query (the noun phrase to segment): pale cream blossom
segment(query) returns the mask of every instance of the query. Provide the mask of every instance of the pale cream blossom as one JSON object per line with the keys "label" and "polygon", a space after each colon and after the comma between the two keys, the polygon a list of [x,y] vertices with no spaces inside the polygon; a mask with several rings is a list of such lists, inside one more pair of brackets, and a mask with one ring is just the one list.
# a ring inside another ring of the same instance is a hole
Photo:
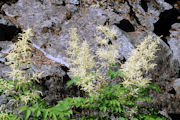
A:
{"label": "pale cream blossom", "polygon": [[128,59],[126,63],[123,66],[122,64],[123,71],[125,75],[124,81],[123,84],[127,87],[129,87],[133,85],[136,86],[144,87],[149,83],[151,79],[149,78],[145,78],[144,75],[147,75],[148,72],[156,66],[156,64],[152,62],[155,58],[156,57],[155,54],[158,49],[157,48],[161,38],[153,36],[149,35],[149,36],[145,38],[143,42],[139,45],[138,45],[136,49],[133,50],[131,55]]}
{"label": "pale cream blossom", "polygon": [[85,91],[89,93],[89,95],[96,95],[98,90],[106,83],[106,80],[110,77],[107,77],[107,70],[110,64],[112,64],[116,62],[116,58],[118,54],[118,53],[115,46],[114,48],[114,45],[108,45],[108,43],[109,39],[113,39],[116,35],[116,31],[110,29],[106,26],[99,26],[98,25],[97,30],[102,32],[101,33],[105,34],[105,38],[100,37],[102,36],[97,36],[97,43],[101,45],[95,53],[95,55],[93,54],[91,49],[90,49],[88,44],[86,40],[82,42],[80,40],[77,33],[77,29],[75,28],[71,29],[70,34],[71,41],[69,41],[69,46],[70,46],[67,52],[69,56],[69,62],[71,63],[70,72],[72,72],[74,76],[76,76],[80,78],[76,83],[78,85]]}
{"label": "pale cream blossom", "polygon": [[115,30],[113,29],[111,29],[107,26],[99,25],[97,28],[97,29],[99,32],[103,32],[104,33],[106,38],[113,39],[114,39],[114,38],[116,35],[117,34]]}
{"label": "pale cream blossom", "polygon": [[[33,63],[32,59],[31,42],[32,41],[31,38],[33,35],[32,29],[26,29],[28,30],[23,30],[23,32],[19,34],[18,39],[18,41],[10,46],[11,48],[11,50],[6,57],[8,61],[5,63],[10,66],[11,70],[10,72],[6,72],[7,75],[11,78],[12,78],[13,82],[12,84],[6,84],[11,85],[11,89],[13,92],[14,88],[17,95],[18,90],[23,89],[28,86],[29,86],[29,89],[31,89],[29,85],[33,80],[37,80],[37,77],[41,77],[39,75],[41,74],[37,73],[33,73],[33,75],[28,74],[22,69],[25,67],[29,68],[31,63]],[[27,103],[30,98],[31,100],[31,97],[29,96],[31,93],[27,94],[29,95],[24,95],[20,96],[20,100],[26,103]],[[5,89],[5,92],[9,92],[10,87],[9,89],[8,87],[6,91]]]}

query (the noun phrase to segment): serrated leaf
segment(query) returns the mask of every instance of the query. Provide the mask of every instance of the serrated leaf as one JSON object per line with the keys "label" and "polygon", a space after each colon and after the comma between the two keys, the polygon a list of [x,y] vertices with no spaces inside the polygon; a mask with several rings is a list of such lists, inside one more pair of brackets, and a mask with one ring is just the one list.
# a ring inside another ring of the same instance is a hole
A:
{"label": "serrated leaf", "polygon": [[122,70],[120,68],[117,72],[117,74],[121,77],[125,77],[125,76]]}
{"label": "serrated leaf", "polygon": [[38,108],[34,113],[35,118],[36,117],[39,117],[41,114],[41,112]]}
{"label": "serrated leaf", "polygon": [[152,89],[153,89],[161,93],[162,93],[162,91],[158,85],[154,83],[151,83],[150,85]]}
{"label": "serrated leaf", "polygon": [[29,110],[28,109],[25,113],[25,120],[29,120],[28,119],[31,114],[31,111]]}
{"label": "serrated leaf", "polygon": [[20,113],[28,109],[28,106],[22,106],[18,109],[20,109],[18,113]]}
{"label": "serrated leaf", "polygon": [[115,78],[116,76],[116,72],[112,71],[113,70],[108,70],[108,75],[111,79],[111,80]]}
{"label": "serrated leaf", "polygon": [[143,101],[152,102],[153,101],[151,97],[139,97],[137,100]]}
{"label": "serrated leaf", "polygon": [[73,78],[69,81],[66,83],[67,87],[71,86],[73,83],[77,83],[75,82],[80,79],[79,77],[75,77]]}
{"label": "serrated leaf", "polygon": [[55,114],[53,114],[53,120],[57,120],[57,118]]}
{"label": "serrated leaf", "polygon": [[103,112],[106,112],[107,108],[105,107],[103,107]]}
{"label": "serrated leaf", "polygon": [[43,120],[46,120],[47,118],[48,113],[49,111],[48,110],[44,110],[43,113]]}

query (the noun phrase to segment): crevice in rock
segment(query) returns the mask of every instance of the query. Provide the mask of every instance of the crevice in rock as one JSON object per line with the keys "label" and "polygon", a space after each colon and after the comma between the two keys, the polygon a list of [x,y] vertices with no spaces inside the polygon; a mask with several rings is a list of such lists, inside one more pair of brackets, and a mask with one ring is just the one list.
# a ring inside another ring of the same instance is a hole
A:
{"label": "crevice in rock", "polygon": [[16,27],[17,26],[10,26],[2,24],[0,24],[0,41],[11,41],[17,34],[21,32],[21,29]]}
{"label": "crevice in rock", "polygon": [[160,36],[162,35],[164,37],[169,36],[170,32],[168,31],[172,28],[171,27],[172,24],[180,22],[178,19],[178,17],[180,14],[177,9],[173,8],[174,9],[167,10],[161,13],[159,17],[159,19],[154,25],[154,31],[153,31],[156,35]]}
{"label": "crevice in rock", "polygon": [[164,1],[172,5],[178,1],[179,0],[166,0]]}
{"label": "crevice in rock", "polygon": [[179,65],[178,70],[177,77],[180,78],[180,67]]}
{"label": "crevice in rock", "polygon": [[130,15],[132,19],[133,17],[140,26],[141,24],[137,16],[136,15],[136,14],[133,10],[133,8],[130,4],[128,0],[126,0],[128,4],[129,8],[130,6],[130,11],[129,15]]}
{"label": "crevice in rock", "polygon": [[169,114],[169,116],[170,116],[172,120],[180,120],[180,114]]}
{"label": "crevice in rock", "polygon": [[0,1],[9,5],[14,4],[19,1],[17,0],[2,0]]}
{"label": "crevice in rock", "polygon": [[130,20],[124,19],[122,20],[118,23],[115,24],[117,27],[125,31],[126,32],[134,32],[135,30],[134,26],[128,21]]}
{"label": "crevice in rock", "polygon": [[82,91],[81,91],[79,87],[74,85],[72,85],[68,87],[66,86],[67,82],[71,80],[69,76],[67,74],[63,76],[54,75],[52,76],[48,76],[46,77],[41,79],[40,81],[40,85],[42,89],[43,95],[43,99],[45,99],[49,104],[53,106],[54,105],[58,103],[56,102],[64,99],[64,98],[69,97],[77,97],[81,96],[82,97],[86,94]]}
{"label": "crevice in rock", "polygon": [[65,66],[62,65],[61,67],[64,72],[65,70],[66,74],[69,70],[69,68]]}
{"label": "crevice in rock", "polygon": [[146,0],[141,0],[141,2],[140,3],[142,8],[143,8],[146,13],[148,9],[148,6]]}
{"label": "crevice in rock", "polygon": [[154,25],[154,31],[153,31],[156,35],[161,36],[163,37],[161,39],[169,46],[168,42],[166,38],[166,37],[170,35],[169,29],[170,31],[171,27],[171,24],[172,26],[175,22],[176,23],[180,22],[178,19],[178,17],[180,14],[177,9],[173,8],[169,10],[167,10],[165,11],[160,14],[159,19]]}
{"label": "crevice in rock", "polygon": [[66,4],[64,0],[63,1],[62,6],[66,6]]}
{"label": "crevice in rock", "polygon": [[175,96],[176,92],[174,88],[173,88],[167,92],[170,94],[174,94]]}
{"label": "crevice in rock", "polygon": [[165,37],[161,37],[162,40],[169,46],[170,46],[167,39]]}

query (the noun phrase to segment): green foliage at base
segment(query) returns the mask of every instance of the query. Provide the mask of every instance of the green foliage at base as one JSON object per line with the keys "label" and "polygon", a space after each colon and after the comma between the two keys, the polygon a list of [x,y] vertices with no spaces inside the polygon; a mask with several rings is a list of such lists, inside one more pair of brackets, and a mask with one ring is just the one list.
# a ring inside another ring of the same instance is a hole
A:
{"label": "green foliage at base", "polygon": [[[31,113],[35,119],[36,118],[41,118],[45,120],[48,118],[52,118],[54,120],[68,120],[73,114],[78,113],[75,108],[79,108],[85,111],[93,111],[97,113],[97,115],[90,115],[84,116],[79,120],[96,120],[94,119],[102,120],[100,119],[107,120],[105,119],[110,120],[110,116],[114,116],[119,119],[117,120],[129,120],[127,119],[134,120],[165,120],[165,118],[159,116],[156,109],[148,108],[149,107],[144,108],[139,106],[136,101],[141,101],[152,102],[152,100],[148,95],[149,88],[150,89],[154,89],[159,91],[160,89],[157,85],[153,84],[149,84],[146,88],[139,88],[137,96],[135,96],[127,95],[130,93],[130,89],[126,88],[123,84],[117,84],[113,86],[108,85],[103,87],[99,92],[100,93],[98,96],[94,97],[90,97],[84,98],[82,97],[66,98],[62,101],[59,101],[57,105],[53,107],[46,106],[45,108],[44,103],[36,104],[30,107],[26,106],[24,106],[20,107],[20,112],[25,111],[25,119],[27,120]],[[121,75],[120,71],[116,75],[117,72],[115,72],[111,71],[110,75],[115,74],[116,74],[112,79],[119,75]],[[143,112],[142,109],[147,112],[147,113]]]}
{"label": "green foliage at base", "polygon": [[18,115],[16,115],[5,113],[0,113],[0,120],[19,120],[21,119],[18,119]]}

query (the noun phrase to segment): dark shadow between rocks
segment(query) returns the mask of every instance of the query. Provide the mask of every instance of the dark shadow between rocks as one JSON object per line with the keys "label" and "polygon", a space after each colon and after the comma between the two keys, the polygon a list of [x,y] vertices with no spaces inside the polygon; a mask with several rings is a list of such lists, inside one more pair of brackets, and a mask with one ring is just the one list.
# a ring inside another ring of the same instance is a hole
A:
{"label": "dark shadow between rocks", "polygon": [[173,4],[177,2],[179,0],[163,0],[166,2],[170,4]]}
{"label": "dark shadow between rocks", "polygon": [[19,1],[17,0],[2,0],[0,1],[9,5],[14,4]]}
{"label": "dark shadow between rocks", "polygon": [[153,31],[156,35],[161,36],[163,37],[161,39],[169,46],[168,42],[166,38],[166,37],[170,35],[169,29],[170,31],[171,27],[171,24],[172,26],[175,22],[176,23],[180,22],[180,20],[178,20],[178,16],[180,16],[180,13],[177,9],[173,8],[174,9],[167,10],[161,13],[159,17],[159,19],[154,25],[154,31]]}
{"label": "dark shadow between rocks", "polygon": [[40,86],[41,86],[43,93],[43,99],[45,99],[49,104],[53,106],[57,104],[58,101],[62,100],[67,97],[83,97],[85,93],[84,92],[80,90],[80,88],[74,85],[72,85],[68,87],[66,86],[67,82],[71,80],[67,74],[62,77],[57,76],[59,75],[48,76],[40,80],[41,82]]}
{"label": "dark shadow between rocks", "polygon": [[148,9],[148,6],[146,0],[141,0],[141,2],[140,3],[142,8],[143,8],[146,13]]}
{"label": "dark shadow between rocks", "polygon": [[161,13],[159,17],[160,18],[154,25],[154,31],[153,31],[156,35],[160,36],[162,35],[164,37],[169,36],[170,32],[168,31],[172,28],[171,27],[172,24],[180,22],[178,19],[178,16],[180,16],[180,14],[177,9],[173,8],[174,9],[167,10]]}
{"label": "dark shadow between rocks", "polygon": [[14,26],[10,26],[2,24],[0,24],[0,41],[11,41],[13,38],[14,37],[19,33],[21,32],[21,29]]}
{"label": "dark shadow between rocks", "polygon": [[180,120],[180,114],[169,114],[169,115],[172,119],[173,120]]}
{"label": "dark shadow between rocks", "polygon": [[135,30],[134,26],[128,21],[130,20],[124,19],[122,20],[118,23],[115,24],[116,26],[126,32],[134,32]]}

